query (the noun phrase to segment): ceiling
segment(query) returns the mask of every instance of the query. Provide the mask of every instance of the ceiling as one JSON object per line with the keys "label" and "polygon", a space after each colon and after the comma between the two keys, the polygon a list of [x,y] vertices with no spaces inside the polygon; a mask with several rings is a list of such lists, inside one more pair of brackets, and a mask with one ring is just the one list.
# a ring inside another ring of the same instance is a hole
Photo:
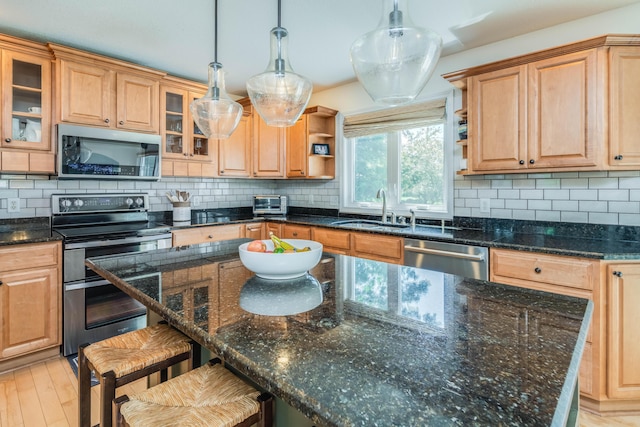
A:
{"label": "ceiling", "polygon": [[[51,41],[126,60],[162,70],[174,75],[204,82],[207,78],[207,66],[214,58],[213,0],[0,0],[0,32],[42,41]],[[640,0],[409,0],[409,16],[415,24],[433,29],[443,36],[443,56],[635,3]],[[284,0],[282,4],[282,24],[289,32],[289,58],[294,71],[313,80],[315,92],[356,80],[349,59],[349,47],[356,38],[377,26],[382,10],[380,0]],[[240,96],[246,96],[245,82],[248,78],[263,71],[269,59],[269,30],[277,24],[277,0],[219,0],[218,59],[224,66],[228,93]]]}

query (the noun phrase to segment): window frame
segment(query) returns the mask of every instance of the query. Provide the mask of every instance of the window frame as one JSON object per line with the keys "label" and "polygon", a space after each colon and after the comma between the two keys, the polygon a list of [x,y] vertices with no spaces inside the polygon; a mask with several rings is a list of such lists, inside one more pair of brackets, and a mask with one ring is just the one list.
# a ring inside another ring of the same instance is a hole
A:
{"label": "window frame", "polygon": [[[414,208],[417,218],[452,220],[454,215],[454,180],[455,176],[454,157],[456,134],[455,117],[453,109],[454,101],[454,91],[450,91],[428,99],[425,101],[446,98],[443,135],[444,159],[444,211],[429,210],[413,205],[399,205],[398,186],[401,182],[400,169],[400,145],[396,144],[397,150],[391,154],[388,149],[388,176],[395,181],[389,183],[393,188],[386,189],[387,210],[392,211],[398,216],[410,216],[410,209]],[[382,208],[382,202],[356,203],[352,201],[355,185],[352,165],[356,164],[354,151],[355,145],[351,143],[352,138],[347,138],[342,135],[340,144],[342,154],[340,164],[341,177],[340,186],[340,211],[346,213],[380,216]],[[397,140],[398,132],[390,134]]]}

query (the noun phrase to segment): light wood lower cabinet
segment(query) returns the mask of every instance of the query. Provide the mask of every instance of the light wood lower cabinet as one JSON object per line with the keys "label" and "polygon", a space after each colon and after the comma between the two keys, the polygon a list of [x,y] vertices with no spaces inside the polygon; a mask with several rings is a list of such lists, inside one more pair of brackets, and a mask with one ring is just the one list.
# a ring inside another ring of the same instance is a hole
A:
{"label": "light wood lower cabinet", "polygon": [[[607,353],[608,375],[607,393],[610,398],[631,399],[640,401],[640,334],[637,329],[640,324],[640,264],[620,263],[606,264],[607,303],[607,323],[608,349]],[[640,409],[640,404],[635,406]]]}
{"label": "light wood lower cabinet", "polygon": [[61,342],[61,242],[16,245],[0,248],[0,362],[5,360],[51,348],[55,351]]}
{"label": "light wood lower cabinet", "polygon": [[599,261],[581,258],[491,248],[490,253],[490,281],[565,295],[590,299],[594,302],[594,310],[580,369],[580,391],[582,395],[595,399],[600,399],[603,386],[600,375],[605,366],[603,351],[606,344],[602,332],[601,312],[600,268]]}
{"label": "light wood lower cabinet", "polygon": [[282,229],[282,234],[281,238],[300,239],[311,240],[311,227],[299,225],[289,224],[283,224]]}
{"label": "light wood lower cabinet", "polygon": [[250,239],[259,240],[264,238],[265,230],[265,224],[261,222],[259,223],[252,223],[246,224],[245,229],[245,237]]}
{"label": "light wood lower cabinet", "polygon": [[232,239],[236,239],[245,237],[245,224],[229,224],[231,225],[209,226],[196,227],[172,231],[172,246],[181,246],[226,240]]}
{"label": "light wood lower cabinet", "polygon": [[350,234],[349,232],[332,229],[316,227],[312,231],[312,239],[323,244],[323,250],[327,252],[346,255],[350,254]]}
{"label": "light wood lower cabinet", "polygon": [[350,235],[350,255],[375,260],[399,264],[403,264],[404,239],[400,237],[363,233],[352,232]]}

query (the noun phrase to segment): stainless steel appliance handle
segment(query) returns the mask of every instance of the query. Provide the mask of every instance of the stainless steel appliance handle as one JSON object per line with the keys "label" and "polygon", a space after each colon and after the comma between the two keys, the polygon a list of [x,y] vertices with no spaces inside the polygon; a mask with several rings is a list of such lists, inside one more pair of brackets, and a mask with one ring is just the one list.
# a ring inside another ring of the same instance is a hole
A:
{"label": "stainless steel appliance handle", "polygon": [[479,255],[460,253],[441,250],[417,247],[409,245],[405,245],[404,249],[411,252],[434,255],[444,256],[469,260],[481,262],[485,260],[485,256],[481,254]]}
{"label": "stainless steel appliance handle", "polygon": [[167,239],[171,239],[171,233],[167,233],[165,234],[158,235],[140,236],[130,237],[122,239],[93,241],[74,243],[69,243],[65,244],[65,249],[76,249],[96,247],[100,247],[115,246],[136,243],[156,241]]}
{"label": "stainless steel appliance handle", "polygon": [[105,279],[100,280],[85,282],[73,283],[65,284],[65,291],[70,291],[84,289],[108,285],[112,283]]}

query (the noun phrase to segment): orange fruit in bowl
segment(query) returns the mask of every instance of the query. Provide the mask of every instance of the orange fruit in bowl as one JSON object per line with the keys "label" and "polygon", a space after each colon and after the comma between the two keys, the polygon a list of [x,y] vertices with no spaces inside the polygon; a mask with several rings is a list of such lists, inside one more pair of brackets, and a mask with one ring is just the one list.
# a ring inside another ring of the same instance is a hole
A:
{"label": "orange fruit in bowl", "polygon": [[251,242],[250,242],[247,247],[246,249],[249,251],[254,252],[266,252],[267,248],[266,244],[263,241],[259,240],[255,240]]}

